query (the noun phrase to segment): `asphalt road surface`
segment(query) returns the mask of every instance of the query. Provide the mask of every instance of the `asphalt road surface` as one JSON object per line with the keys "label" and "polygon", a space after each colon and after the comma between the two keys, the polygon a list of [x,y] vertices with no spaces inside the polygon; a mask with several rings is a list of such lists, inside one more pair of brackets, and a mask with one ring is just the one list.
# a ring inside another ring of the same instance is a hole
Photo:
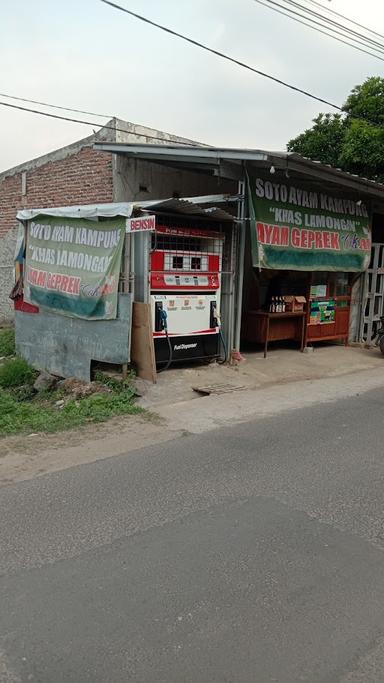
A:
{"label": "asphalt road surface", "polygon": [[384,389],[346,399],[194,436],[23,482],[0,488],[0,681],[56,683],[64,682],[217,683],[309,682],[380,683],[384,678]]}

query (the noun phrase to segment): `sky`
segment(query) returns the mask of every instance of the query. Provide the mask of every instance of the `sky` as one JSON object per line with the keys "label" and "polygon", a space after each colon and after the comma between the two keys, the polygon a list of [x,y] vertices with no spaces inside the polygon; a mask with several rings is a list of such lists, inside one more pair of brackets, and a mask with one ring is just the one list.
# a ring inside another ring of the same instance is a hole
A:
{"label": "sky", "polygon": [[[0,92],[109,115],[214,145],[284,151],[287,141],[311,125],[311,120],[321,111],[334,111],[329,108],[147,25],[96,0],[67,0],[63,2],[48,0],[14,0],[0,3]],[[384,76],[384,62],[354,50],[275,13],[251,0],[116,0],[122,5],[332,102],[342,105],[352,87],[373,75]],[[0,106],[0,172],[91,134],[94,127],[50,119]],[[384,34],[384,3],[380,0],[320,0],[323,4]],[[61,112],[65,115],[89,119],[101,125],[106,119]]]}

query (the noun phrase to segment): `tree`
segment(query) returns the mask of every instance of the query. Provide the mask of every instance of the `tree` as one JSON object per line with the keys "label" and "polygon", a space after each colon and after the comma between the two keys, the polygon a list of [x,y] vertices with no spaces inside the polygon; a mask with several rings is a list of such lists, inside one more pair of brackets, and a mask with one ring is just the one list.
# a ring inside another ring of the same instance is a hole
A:
{"label": "tree", "polygon": [[343,107],[344,114],[319,114],[313,121],[313,126],[290,141],[287,146],[288,151],[295,152],[307,157],[359,175],[383,182],[384,178],[384,79],[379,77],[370,77],[364,83],[353,88]]}

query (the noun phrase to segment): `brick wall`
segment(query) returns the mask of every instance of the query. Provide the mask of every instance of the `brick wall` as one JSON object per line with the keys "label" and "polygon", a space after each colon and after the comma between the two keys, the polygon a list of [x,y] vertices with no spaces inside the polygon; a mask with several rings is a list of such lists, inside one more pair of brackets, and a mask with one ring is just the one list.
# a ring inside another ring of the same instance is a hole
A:
{"label": "brick wall", "polygon": [[0,177],[0,238],[17,225],[16,214],[19,209],[107,202],[113,202],[112,155],[102,152],[97,152],[89,147],[85,147],[63,159],[52,160],[35,168],[28,166],[26,170],[21,169],[14,173]]}
{"label": "brick wall", "polygon": [[16,213],[23,208],[42,208],[46,207],[107,202],[113,202],[113,188],[112,155],[94,150],[88,145],[80,142],[41,158],[26,163],[0,175],[0,324],[13,318],[13,307],[9,299],[9,294],[14,283],[13,266],[13,255],[17,232]]}

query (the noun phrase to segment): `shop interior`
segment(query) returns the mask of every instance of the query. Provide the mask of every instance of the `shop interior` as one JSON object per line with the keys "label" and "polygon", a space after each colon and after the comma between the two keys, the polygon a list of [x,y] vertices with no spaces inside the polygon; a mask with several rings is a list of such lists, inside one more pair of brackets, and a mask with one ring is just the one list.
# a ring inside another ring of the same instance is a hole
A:
{"label": "shop interior", "polygon": [[285,344],[295,342],[302,352],[305,347],[315,343],[326,342],[348,343],[352,285],[356,278],[356,274],[331,272],[312,272],[284,270],[258,270],[251,267],[248,271],[248,278],[243,313],[242,338],[248,349],[258,350],[263,345],[265,357],[269,348],[273,348],[274,343]]}

